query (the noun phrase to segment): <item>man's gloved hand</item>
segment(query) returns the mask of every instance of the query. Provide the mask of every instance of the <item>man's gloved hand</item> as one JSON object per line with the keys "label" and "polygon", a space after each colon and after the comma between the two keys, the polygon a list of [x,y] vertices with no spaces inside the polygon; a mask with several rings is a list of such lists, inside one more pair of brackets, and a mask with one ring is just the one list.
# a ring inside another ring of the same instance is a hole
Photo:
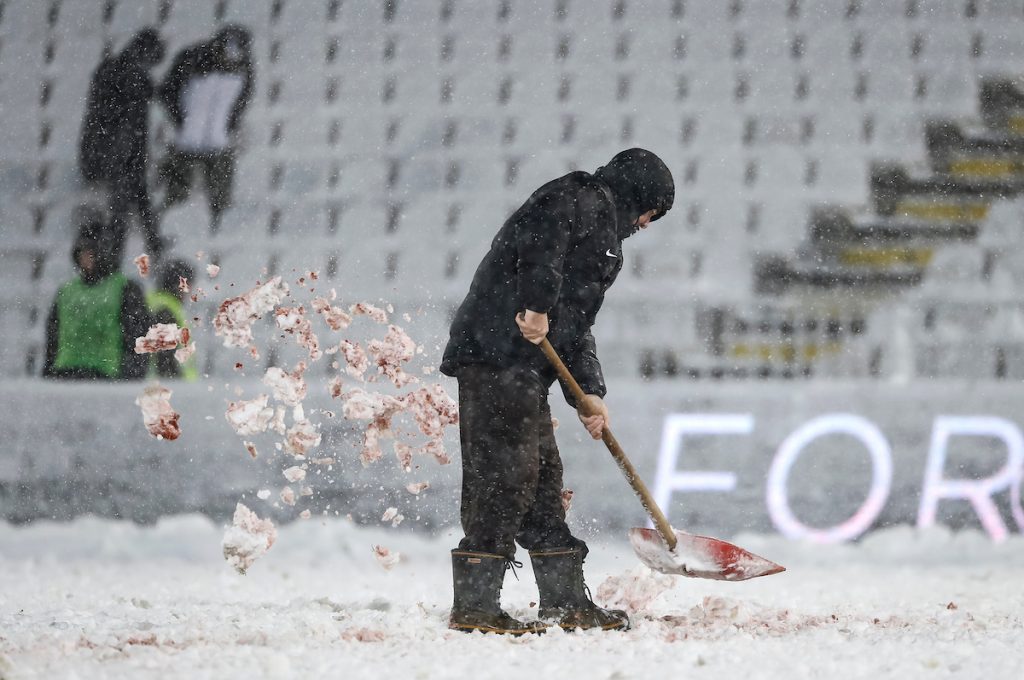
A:
{"label": "man's gloved hand", "polygon": [[593,439],[601,439],[604,428],[610,426],[609,415],[607,407],[600,396],[589,394],[585,398],[585,402],[577,405],[577,412],[579,418]]}
{"label": "man's gloved hand", "polygon": [[525,338],[530,342],[538,346],[547,334],[549,329],[547,313],[538,313],[527,309],[524,313],[520,312],[516,317],[516,322]]}

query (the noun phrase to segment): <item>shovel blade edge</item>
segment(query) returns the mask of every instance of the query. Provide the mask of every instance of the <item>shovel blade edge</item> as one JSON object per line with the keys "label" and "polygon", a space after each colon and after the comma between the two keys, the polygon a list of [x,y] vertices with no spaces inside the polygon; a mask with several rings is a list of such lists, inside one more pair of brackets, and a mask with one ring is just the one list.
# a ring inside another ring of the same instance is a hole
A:
{"label": "shovel blade edge", "polygon": [[728,542],[713,538],[689,534],[674,529],[677,542],[675,550],[671,551],[657,530],[648,528],[631,528],[629,532],[630,541],[639,559],[651,569],[662,573],[717,580],[742,581],[783,572],[785,567]]}

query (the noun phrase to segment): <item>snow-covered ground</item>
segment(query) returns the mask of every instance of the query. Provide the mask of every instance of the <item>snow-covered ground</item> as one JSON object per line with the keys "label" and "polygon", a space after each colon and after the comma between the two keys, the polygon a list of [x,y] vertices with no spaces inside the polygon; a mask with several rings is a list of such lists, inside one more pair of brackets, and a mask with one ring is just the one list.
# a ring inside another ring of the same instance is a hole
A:
{"label": "snow-covered ground", "polygon": [[[890,529],[872,534],[856,546],[822,547],[789,543],[775,536],[739,536],[736,542],[788,566],[786,574],[735,584],[654,576],[638,565],[625,542],[593,543],[587,578],[596,594],[608,577],[654,589],[668,580],[674,585],[633,617],[633,629],[625,633],[549,634],[536,638],[515,639],[451,632],[444,627],[450,601],[449,549],[453,535],[424,538],[402,530],[358,528],[343,520],[297,522],[281,528],[277,544],[243,577],[227,567],[219,553],[223,529],[201,516],[169,518],[150,528],[105,520],[81,519],[69,524],[0,525],[0,678],[228,678],[425,677],[682,678],[982,678],[988,680],[1024,678],[1024,537],[995,546],[979,533]],[[515,614],[529,617],[536,595],[528,560],[517,581],[509,574],[503,600]],[[378,543],[401,553],[401,561],[388,572],[378,564],[371,548]]]}

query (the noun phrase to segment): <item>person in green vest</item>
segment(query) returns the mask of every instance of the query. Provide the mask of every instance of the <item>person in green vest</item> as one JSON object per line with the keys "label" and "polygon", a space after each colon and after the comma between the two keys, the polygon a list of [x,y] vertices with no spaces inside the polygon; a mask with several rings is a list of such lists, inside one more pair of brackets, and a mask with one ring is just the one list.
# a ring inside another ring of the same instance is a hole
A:
{"label": "person in green vest", "polygon": [[[153,323],[175,323],[180,329],[189,327],[183,305],[186,295],[180,283],[182,278],[189,283],[193,283],[194,269],[184,260],[172,260],[162,267],[158,288],[148,293],[146,297],[147,306]],[[198,372],[194,355],[182,364],[177,360],[171,350],[154,353],[151,363],[150,373],[160,378],[179,378],[189,381],[198,380]]]}
{"label": "person in green vest", "polygon": [[145,375],[147,357],[134,353],[135,339],[146,334],[150,323],[141,287],[118,270],[118,265],[100,248],[107,226],[94,222],[81,227],[72,250],[72,259],[79,272],[78,276],[62,285],[57,293],[48,318],[43,376],[58,379],[99,380],[142,379]]}

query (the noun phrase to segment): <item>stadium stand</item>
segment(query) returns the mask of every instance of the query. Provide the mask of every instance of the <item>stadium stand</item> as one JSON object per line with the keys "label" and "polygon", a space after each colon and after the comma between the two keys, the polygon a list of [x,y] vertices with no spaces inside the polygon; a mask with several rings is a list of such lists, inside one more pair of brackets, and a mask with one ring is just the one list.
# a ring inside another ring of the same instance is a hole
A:
{"label": "stadium stand", "polygon": [[[688,379],[893,378],[911,365],[915,377],[1011,378],[1024,374],[1024,324],[1013,296],[1021,288],[1019,195],[1024,185],[1024,92],[1015,78],[1024,70],[1024,3],[1020,0],[845,0],[841,2],[671,0],[0,0],[0,268],[3,376],[38,374],[45,313],[57,284],[71,273],[67,252],[79,210],[97,201],[79,182],[75,164],[79,129],[91,69],[143,25],[157,26],[171,54],[231,21],[252,29],[257,85],[242,132],[234,205],[213,234],[201,199],[165,214],[162,227],[179,256],[202,250],[240,287],[266,274],[319,270],[347,300],[386,298],[402,309],[421,310],[432,332],[440,335],[498,224],[540,183],[574,168],[592,169],[626,146],[650,147],[668,161],[677,178],[677,206],[668,219],[626,244],[627,264],[596,330],[609,374]],[[201,364],[212,374],[227,372],[210,337]],[[155,106],[154,159],[162,154],[169,130]],[[982,352],[977,335],[949,330],[985,328]],[[133,234],[127,252],[141,252],[141,239]],[[889,324],[907,324],[906,333],[887,332]]]}

